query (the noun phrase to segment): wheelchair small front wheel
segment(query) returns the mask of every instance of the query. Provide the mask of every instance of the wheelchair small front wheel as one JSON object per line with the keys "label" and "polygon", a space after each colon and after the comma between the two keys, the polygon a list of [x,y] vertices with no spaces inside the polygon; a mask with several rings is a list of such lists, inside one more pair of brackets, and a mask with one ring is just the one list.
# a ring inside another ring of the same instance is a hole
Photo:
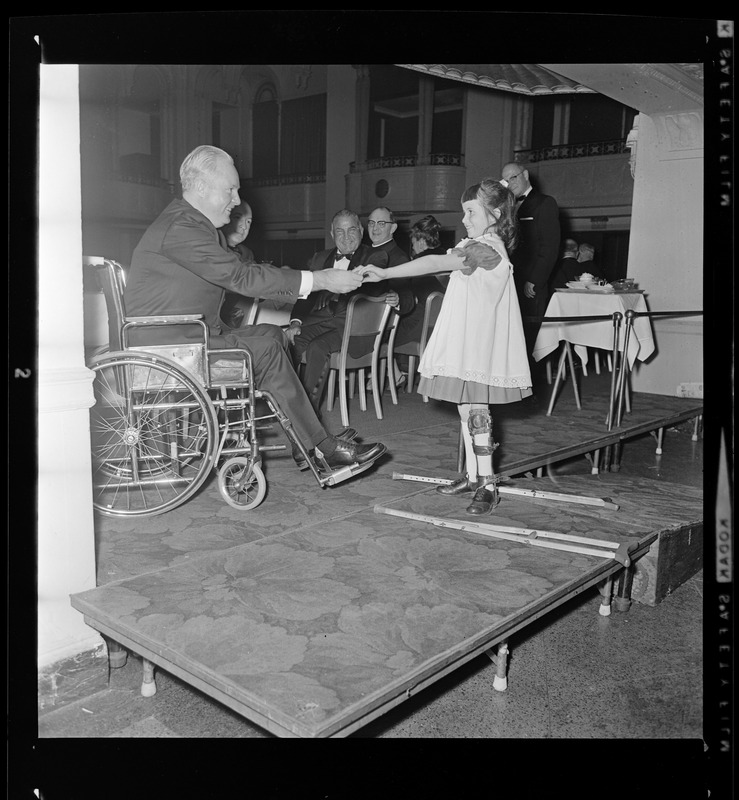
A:
{"label": "wheelchair small front wheel", "polygon": [[257,507],[263,500],[266,495],[266,479],[260,465],[245,457],[234,457],[227,460],[218,471],[218,488],[225,501],[231,506],[240,510],[247,510]]}

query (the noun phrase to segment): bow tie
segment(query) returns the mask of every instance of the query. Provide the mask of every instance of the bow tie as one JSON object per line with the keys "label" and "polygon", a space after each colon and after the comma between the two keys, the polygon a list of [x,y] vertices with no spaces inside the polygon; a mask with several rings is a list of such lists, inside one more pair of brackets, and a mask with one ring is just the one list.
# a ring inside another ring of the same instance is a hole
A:
{"label": "bow tie", "polygon": [[337,262],[346,258],[346,259],[350,260],[354,253],[342,254],[337,252],[335,259]]}

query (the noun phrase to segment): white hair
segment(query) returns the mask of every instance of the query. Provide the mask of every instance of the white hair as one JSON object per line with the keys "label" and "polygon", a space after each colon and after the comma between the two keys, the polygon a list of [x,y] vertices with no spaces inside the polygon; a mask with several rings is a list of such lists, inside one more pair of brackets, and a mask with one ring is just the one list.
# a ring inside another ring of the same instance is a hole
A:
{"label": "white hair", "polygon": [[223,160],[233,165],[233,158],[225,151],[217,147],[209,145],[202,145],[194,149],[184,160],[180,168],[180,181],[183,192],[192,190],[199,180],[207,179],[217,172]]}

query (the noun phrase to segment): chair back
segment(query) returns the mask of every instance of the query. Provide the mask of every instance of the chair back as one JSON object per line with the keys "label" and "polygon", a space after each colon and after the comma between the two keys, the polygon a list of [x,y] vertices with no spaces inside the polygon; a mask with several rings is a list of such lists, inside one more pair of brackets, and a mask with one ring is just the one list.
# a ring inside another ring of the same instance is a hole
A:
{"label": "chair back", "polygon": [[434,291],[429,294],[426,300],[424,317],[419,348],[420,355],[423,353],[429,337],[435,325],[439,315],[443,301],[444,293],[440,291]]}
{"label": "chair back", "polygon": [[[371,364],[374,353],[379,353],[382,338],[392,307],[385,303],[383,298],[374,297],[362,294],[351,296],[348,306],[341,350],[341,358],[347,367],[359,367]],[[350,342],[354,337],[373,338],[373,344],[371,350],[365,355],[353,357],[349,354]]]}
{"label": "chair back", "polygon": [[255,306],[252,321],[248,324],[271,324],[279,326],[288,326],[291,318],[292,306],[288,305],[277,309],[271,301],[260,300]]}
{"label": "chair back", "polygon": [[91,259],[87,262],[95,266],[97,280],[104,296],[108,318],[109,351],[122,350],[122,328],[125,321],[125,311],[123,297],[125,286],[125,272],[123,266],[116,262],[108,259]]}

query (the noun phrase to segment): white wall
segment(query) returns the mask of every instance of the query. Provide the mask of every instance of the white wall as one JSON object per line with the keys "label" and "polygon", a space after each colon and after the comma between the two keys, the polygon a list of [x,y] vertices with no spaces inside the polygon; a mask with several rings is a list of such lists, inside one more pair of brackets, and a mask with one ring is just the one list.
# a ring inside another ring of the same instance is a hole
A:
{"label": "white wall", "polygon": [[[703,172],[704,162],[702,113],[693,111],[688,113],[639,115],[628,269],[628,273],[647,291],[647,303],[651,312],[703,310]],[[683,384],[703,384],[703,318],[699,317],[652,319],[657,351],[644,365],[638,365],[631,380],[634,391],[671,395],[675,395]]]}
{"label": "white wall", "polygon": [[99,645],[100,637],[84,623],[82,615],[70,606],[69,594],[95,587],[95,553],[90,471],[89,408],[92,404],[92,373],[84,365],[84,347],[79,133],[78,70],[76,65],[40,66],[39,242],[38,307],[39,311],[38,400],[38,665],[43,666]]}

